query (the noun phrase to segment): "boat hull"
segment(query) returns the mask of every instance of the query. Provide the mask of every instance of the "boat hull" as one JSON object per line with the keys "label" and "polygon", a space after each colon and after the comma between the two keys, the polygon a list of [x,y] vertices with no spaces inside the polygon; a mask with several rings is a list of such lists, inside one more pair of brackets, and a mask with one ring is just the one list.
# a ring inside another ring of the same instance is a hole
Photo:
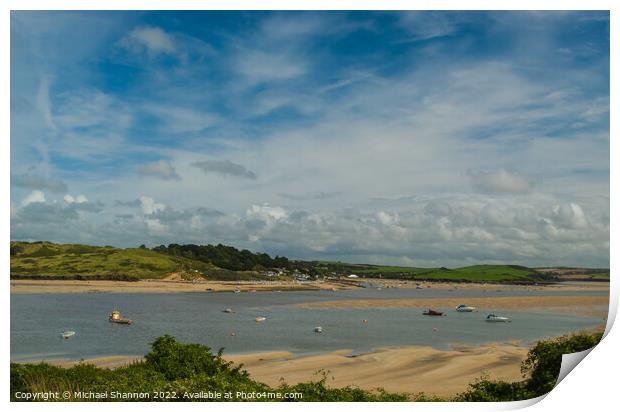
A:
{"label": "boat hull", "polygon": [[129,319],[109,319],[109,322],[112,323],[127,325],[131,325],[132,323],[133,322]]}
{"label": "boat hull", "polygon": [[486,321],[489,322],[500,323],[504,323],[511,322],[511,320],[507,318],[487,318]]}

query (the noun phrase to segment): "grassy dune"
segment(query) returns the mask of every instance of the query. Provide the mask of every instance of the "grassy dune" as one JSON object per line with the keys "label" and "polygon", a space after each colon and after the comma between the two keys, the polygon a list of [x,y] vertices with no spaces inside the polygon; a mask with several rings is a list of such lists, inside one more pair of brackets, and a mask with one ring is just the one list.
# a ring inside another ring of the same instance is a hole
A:
{"label": "grassy dune", "polygon": [[11,278],[57,279],[128,280],[153,279],[161,279],[172,273],[179,273],[183,279],[190,280],[197,277],[205,277],[212,280],[242,280],[265,279],[260,273],[253,271],[234,271],[220,268],[210,263],[178,256],[172,256],[141,248],[131,248],[123,249],[110,246],[94,246],[74,244],[57,244],[49,242],[25,242],[11,241]]}
{"label": "grassy dune", "polygon": [[11,274],[25,276],[42,276],[74,278],[80,276],[111,278],[122,276],[139,279],[148,278],[161,278],[172,272],[183,270],[183,262],[178,259],[156,253],[146,249],[120,249],[108,246],[101,247],[67,244],[55,244],[47,242],[35,243],[11,242]]}

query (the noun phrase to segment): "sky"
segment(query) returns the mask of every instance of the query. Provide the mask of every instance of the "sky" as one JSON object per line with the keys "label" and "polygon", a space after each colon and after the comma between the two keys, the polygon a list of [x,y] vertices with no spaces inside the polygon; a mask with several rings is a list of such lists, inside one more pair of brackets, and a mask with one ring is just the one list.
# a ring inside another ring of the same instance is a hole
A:
{"label": "sky", "polygon": [[483,263],[609,267],[609,14],[605,12],[89,12],[11,12],[11,238],[128,247],[174,243],[223,244],[292,258],[419,266],[460,266]]}

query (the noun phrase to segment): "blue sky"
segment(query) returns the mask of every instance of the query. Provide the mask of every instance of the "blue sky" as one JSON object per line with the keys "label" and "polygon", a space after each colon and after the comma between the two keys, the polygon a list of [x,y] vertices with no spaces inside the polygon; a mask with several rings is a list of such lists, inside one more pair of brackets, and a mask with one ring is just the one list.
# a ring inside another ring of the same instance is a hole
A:
{"label": "blue sky", "polygon": [[167,243],[222,243],[297,258],[314,258],[381,263],[454,266],[486,261],[535,265],[609,266],[609,18],[605,12],[11,12],[11,237],[17,239],[134,246]]}

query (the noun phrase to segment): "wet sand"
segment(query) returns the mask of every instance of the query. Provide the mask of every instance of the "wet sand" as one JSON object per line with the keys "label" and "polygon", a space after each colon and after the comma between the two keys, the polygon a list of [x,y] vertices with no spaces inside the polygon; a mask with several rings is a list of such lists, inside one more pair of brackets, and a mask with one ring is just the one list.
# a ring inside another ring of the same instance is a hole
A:
{"label": "wet sand", "polygon": [[530,296],[504,297],[491,296],[487,297],[467,298],[430,298],[408,299],[355,299],[302,303],[295,306],[308,309],[356,308],[360,309],[371,308],[454,308],[458,305],[464,303],[475,307],[479,310],[493,310],[534,311],[546,311],[563,314],[606,317],[609,300],[609,296]]}

